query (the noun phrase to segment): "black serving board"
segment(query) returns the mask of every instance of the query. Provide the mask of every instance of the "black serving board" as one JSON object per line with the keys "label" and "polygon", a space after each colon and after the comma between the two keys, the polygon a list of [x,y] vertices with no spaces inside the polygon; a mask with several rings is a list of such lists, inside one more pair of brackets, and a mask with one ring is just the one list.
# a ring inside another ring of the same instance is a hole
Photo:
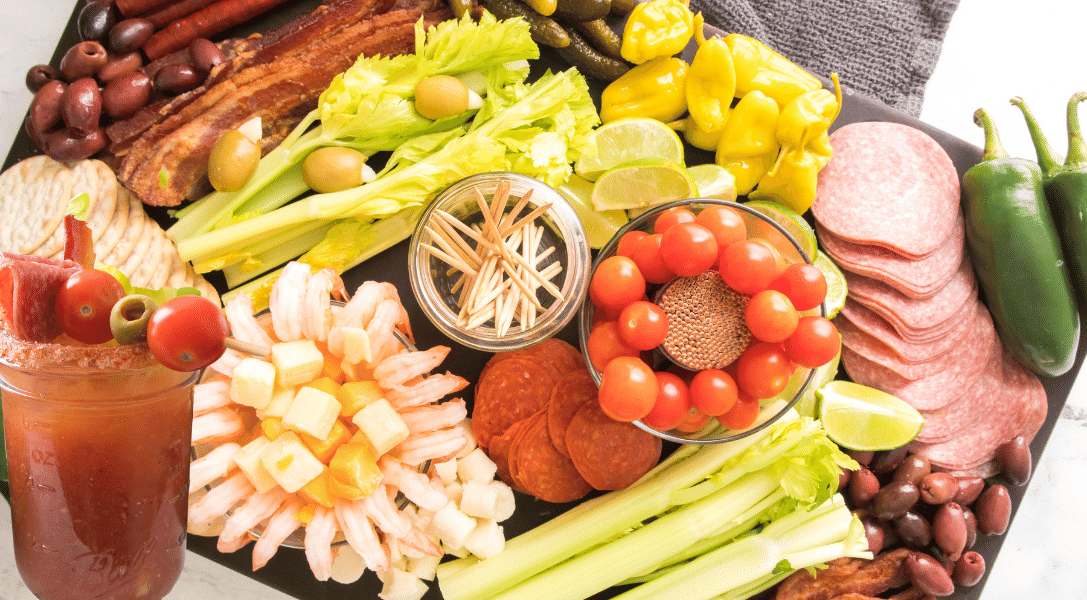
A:
{"label": "black serving board", "polygon": [[[251,545],[233,554],[221,554],[216,549],[216,539],[189,535],[188,549],[294,597],[307,600],[342,600],[377,597],[382,585],[373,573],[368,573],[351,585],[315,581],[302,550],[283,548],[259,571],[251,572]],[[474,382],[490,355],[458,344],[442,335],[425,317],[411,293],[407,273],[407,242],[402,242],[344,274],[343,279],[349,291],[369,279],[388,281],[396,285],[411,318],[417,346],[425,348],[440,344],[453,347],[443,367]],[[981,149],[868,97],[843,87],[844,95],[842,110],[831,131],[849,123],[869,121],[891,121],[915,127],[929,134],[948,152],[960,176],[981,159]],[[1048,396],[1049,411],[1046,421],[1031,444],[1035,468],[1087,353],[1087,344],[1081,344],[1072,370],[1057,378],[1041,378]],[[503,523],[507,539],[522,533],[573,507],[577,504],[552,504],[518,493],[515,516]],[[225,32],[216,38],[237,37],[268,30],[319,5],[318,0],[301,0],[287,3],[274,12]],[[3,169],[40,152],[29,139],[24,130],[20,129],[4,162]],[[56,68],[64,52],[79,40],[76,30],[76,17],[85,2],[78,2],[49,63]],[[984,556],[989,569],[993,567],[1004,536],[980,536],[974,549]],[[539,61],[534,61],[531,77],[536,78],[547,69],[558,70],[569,67],[546,46]],[[959,588],[949,599],[964,600],[979,598],[988,573],[974,588]],[[687,146],[687,165],[713,162],[713,154]],[[560,332],[558,337],[578,345],[576,320]],[[146,207],[151,215],[166,228],[172,222],[163,208]],[[1015,516],[1027,488],[1009,486]],[[597,105],[605,83],[589,79],[591,90]],[[215,272],[208,278],[222,292],[226,291],[222,278]],[[436,600],[441,597],[437,584],[432,584],[425,599]],[[471,407],[474,385],[470,385],[461,394]],[[598,594],[593,598],[610,598],[622,590],[615,588]],[[693,45],[684,54],[688,61],[693,54]],[[707,25],[707,35],[721,32]],[[0,491],[7,495],[7,485],[0,481]]]}

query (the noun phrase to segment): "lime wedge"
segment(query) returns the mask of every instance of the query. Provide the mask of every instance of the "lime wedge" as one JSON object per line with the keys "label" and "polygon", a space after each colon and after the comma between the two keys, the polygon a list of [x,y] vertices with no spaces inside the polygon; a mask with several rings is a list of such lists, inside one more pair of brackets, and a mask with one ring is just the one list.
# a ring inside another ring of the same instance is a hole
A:
{"label": "lime wedge", "polygon": [[745,205],[760,212],[784,228],[800,245],[809,259],[814,256],[817,248],[816,235],[814,230],[801,215],[780,203],[774,201],[760,200],[753,200],[746,203]]}
{"label": "lime wedge", "polygon": [[628,118],[612,121],[600,127],[594,132],[597,148],[597,155],[582,157],[575,164],[575,173],[591,181],[595,181],[605,172],[624,163],[642,159],[656,159],[680,164],[684,164],[684,153],[682,141],[676,132],[660,121],[646,118]]}
{"label": "lime wedge", "polygon": [[817,391],[819,417],[831,440],[844,448],[861,451],[877,451],[898,448],[914,440],[924,424],[924,419],[919,412],[898,398],[879,390],[851,382],[838,380],[829,382]]}
{"label": "lime wedge", "polygon": [[724,168],[715,164],[690,166],[688,170],[694,179],[699,192],[699,196],[703,198],[712,198],[731,201],[736,201],[735,179],[732,174]]}
{"label": "lime wedge", "polygon": [[627,214],[622,210],[595,211],[592,206],[593,183],[573,173],[565,184],[559,186],[558,191],[570,204],[581,221],[587,235],[590,247],[594,249],[599,249],[606,245],[617,231],[621,227],[628,222]]}
{"label": "lime wedge", "polygon": [[834,262],[821,252],[817,252],[813,264],[821,270],[827,282],[827,293],[824,302],[827,312],[827,318],[834,318],[844,305],[848,292],[847,284],[844,276]]}
{"label": "lime wedge", "polygon": [[698,197],[698,189],[692,176],[682,165],[672,162],[635,161],[612,169],[606,172],[597,180],[592,192],[592,205],[595,210],[635,209],[655,206],[678,200]]}

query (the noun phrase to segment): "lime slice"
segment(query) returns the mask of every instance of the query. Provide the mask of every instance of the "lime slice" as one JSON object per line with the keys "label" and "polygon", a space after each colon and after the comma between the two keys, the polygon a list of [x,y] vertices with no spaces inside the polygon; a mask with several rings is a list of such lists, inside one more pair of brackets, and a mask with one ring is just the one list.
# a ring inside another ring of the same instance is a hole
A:
{"label": "lime slice", "polygon": [[827,293],[824,302],[827,312],[827,318],[834,318],[844,305],[849,291],[844,276],[834,262],[821,252],[817,252],[813,264],[821,270],[827,282]]}
{"label": "lime slice", "polygon": [[688,170],[694,179],[699,192],[699,196],[703,198],[712,198],[731,201],[736,201],[735,179],[732,174],[722,167],[715,164],[690,166]]}
{"label": "lime slice", "polygon": [[595,210],[634,209],[651,207],[678,200],[698,197],[698,189],[691,174],[681,165],[673,162],[662,162],[638,161],[614,168],[606,172],[597,180],[592,193],[592,205]]}
{"label": "lime slice", "polygon": [[597,147],[597,155],[582,157],[575,164],[575,173],[591,181],[595,181],[605,172],[624,163],[641,159],[656,159],[681,164],[685,161],[682,141],[676,132],[660,121],[646,118],[628,118],[612,121],[598,128],[594,133]]}
{"label": "lime slice", "polygon": [[851,382],[838,380],[829,382],[817,391],[819,416],[830,439],[844,448],[861,451],[877,451],[898,448],[912,441],[920,431],[924,423],[924,419],[919,412],[898,398],[879,390]]}
{"label": "lime slice", "polygon": [[575,174],[570,176],[567,182],[559,187],[558,191],[570,204],[581,221],[587,235],[590,247],[594,249],[599,249],[606,245],[617,231],[621,227],[628,222],[627,214],[621,210],[594,211],[591,200],[594,184]]}
{"label": "lime slice", "polygon": [[809,259],[814,256],[817,248],[816,235],[814,230],[801,215],[780,203],[774,201],[760,200],[754,200],[746,203],[745,205],[758,211],[783,227],[800,245]]}

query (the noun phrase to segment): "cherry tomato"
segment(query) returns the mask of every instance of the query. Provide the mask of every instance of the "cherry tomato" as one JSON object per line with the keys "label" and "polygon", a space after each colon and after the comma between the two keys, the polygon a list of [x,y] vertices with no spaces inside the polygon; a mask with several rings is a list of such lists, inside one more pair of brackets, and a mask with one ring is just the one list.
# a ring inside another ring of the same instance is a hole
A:
{"label": "cherry tomato", "polygon": [[224,341],[229,335],[229,327],[223,312],[212,302],[200,296],[184,295],[168,300],[153,313],[147,329],[147,340],[149,348],[157,360],[169,368],[179,371],[194,371],[205,367],[216,361],[225,352]]}
{"label": "cherry tomato", "polygon": [[719,267],[721,276],[725,283],[732,289],[741,293],[752,295],[767,288],[771,281],[776,278],[776,259],[773,253],[767,246],[754,240],[751,239],[735,243],[726,248],[722,254]]}
{"label": "cherry tomato", "polygon": [[664,211],[657,217],[654,223],[654,233],[662,234],[674,225],[679,223],[694,222],[696,218],[693,212],[683,207],[675,207]]}
{"label": "cherry tomato", "polygon": [[598,397],[602,411],[616,421],[630,422],[645,417],[652,409],[657,397],[658,386],[655,375],[651,368],[638,358],[621,356],[610,361],[603,371]]}
{"label": "cherry tomato", "polygon": [[72,274],[60,288],[56,296],[54,310],[64,333],[77,341],[87,344],[101,344],[114,338],[110,328],[110,314],[114,305],[125,296],[123,287],[119,281],[107,272],[95,269],[83,269]]}
{"label": "cherry tomato", "polygon": [[650,350],[660,345],[664,340],[668,332],[668,318],[664,310],[654,303],[643,301],[636,301],[624,308],[620,315],[617,323],[619,336],[626,345],[639,350]]}
{"label": "cherry tomato", "polygon": [[770,289],[766,289],[755,294],[747,304],[744,315],[746,325],[754,337],[762,341],[775,343],[785,341],[796,329],[799,316],[788,297],[782,292]]}
{"label": "cherry tomato", "polygon": [[649,235],[647,232],[639,230],[632,230],[624,234],[620,239],[617,245],[616,254],[620,256],[633,257],[634,249],[638,242]]}
{"label": "cherry tomato", "polygon": [[714,265],[718,257],[718,246],[713,234],[706,228],[696,223],[679,223],[669,228],[663,235],[660,252],[666,266],[679,276],[692,277],[699,275]]}
{"label": "cherry tomato", "polygon": [[779,345],[767,342],[758,342],[749,346],[737,360],[737,380],[740,390],[757,399],[770,398],[781,392],[785,387],[793,371],[793,366]]}
{"label": "cherry tomato", "polygon": [[727,373],[718,369],[707,369],[698,373],[690,383],[690,393],[692,405],[710,416],[716,416],[728,412],[736,402],[738,388],[733,378]]}
{"label": "cherry tomato", "polygon": [[682,379],[672,373],[664,372],[655,372],[658,388],[658,392],[652,410],[641,420],[648,426],[659,431],[666,431],[676,427],[687,418],[691,406],[687,386]]}
{"label": "cherry tomato", "polygon": [[646,282],[634,261],[627,257],[621,256],[613,256],[606,259],[599,264],[593,275],[590,286],[591,291],[604,307],[621,308],[637,300],[646,293]]}
{"label": "cherry tomato", "polygon": [[662,234],[652,234],[638,241],[634,248],[632,257],[648,283],[658,284],[665,283],[675,278],[676,274],[667,267],[662,257],[661,244],[663,238]]}
{"label": "cherry tomato", "polygon": [[832,322],[821,316],[807,316],[800,319],[795,332],[784,341],[784,352],[791,361],[808,368],[815,368],[831,361],[840,352],[841,342],[841,337],[836,327]]}
{"label": "cherry tomato", "polygon": [[761,408],[758,400],[740,391],[736,404],[725,414],[717,416],[719,423],[726,428],[734,430],[742,430],[751,427],[757,419]]}
{"label": "cherry tomato", "polygon": [[695,222],[709,230],[717,242],[719,249],[723,249],[734,243],[745,240],[747,236],[747,228],[742,218],[735,209],[724,206],[709,206],[697,215]]}
{"label": "cherry tomato", "polygon": [[607,365],[612,360],[620,356],[639,357],[639,351],[629,346],[621,339],[616,321],[608,321],[594,326],[587,341],[587,348],[592,366],[598,371],[602,372]]}
{"label": "cherry tomato", "polygon": [[795,263],[785,268],[781,274],[770,284],[769,288],[779,291],[788,296],[795,308],[800,311],[807,311],[815,308],[825,299],[827,291],[827,283],[824,275],[821,270],[813,265],[805,263]]}
{"label": "cherry tomato", "polygon": [[673,429],[685,433],[694,433],[703,429],[712,417],[692,406],[682,422]]}

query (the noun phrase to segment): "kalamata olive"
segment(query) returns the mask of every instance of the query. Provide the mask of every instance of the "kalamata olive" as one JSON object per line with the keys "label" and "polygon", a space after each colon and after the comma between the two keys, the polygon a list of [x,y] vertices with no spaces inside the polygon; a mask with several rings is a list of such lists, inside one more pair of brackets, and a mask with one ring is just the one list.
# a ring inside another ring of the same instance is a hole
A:
{"label": "kalamata olive", "polygon": [[952,577],[954,583],[966,587],[971,587],[977,584],[985,573],[986,567],[984,558],[977,552],[971,551],[963,554],[954,566]]}
{"label": "kalamata olive", "polygon": [[911,548],[920,549],[928,545],[932,539],[932,527],[926,518],[915,510],[908,510],[900,517],[894,521],[896,531],[904,544]]}
{"label": "kalamata olive", "polygon": [[260,157],[260,149],[251,141],[235,129],[225,133],[216,143],[213,147],[209,158],[208,173],[211,184],[217,191],[228,192],[240,190],[248,181],[253,174],[258,164]]}
{"label": "kalamata olive", "polygon": [[937,545],[952,561],[958,560],[966,546],[967,534],[967,527],[963,510],[961,506],[953,502],[948,502],[941,505],[937,510],[933,518],[933,537]]}
{"label": "kalamata olive", "polygon": [[979,532],[991,535],[999,535],[1005,532],[1009,524],[1011,512],[1011,501],[1007,489],[1002,485],[992,485],[983,491],[976,503],[974,509],[977,520]]}
{"label": "kalamata olive", "polygon": [[909,482],[891,482],[880,489],[871,502],[871,514],[877,518],[884,520],[896,519],[902,516],[917,503],[919,496],[918,488]]}
{"label": "kalamata olive", "polygon": [[918,486],[922,479],[931,472],[931,466],[927,458],[919,455],[909,455],[903,461],[895,470],[893,476],[893,481],[906,481]]}
{"label": "kalamata olive", "polygon": [[303,181],[315,191],[322,193],[335,192],[356,187],[367,181],[372,180],[372,170],[365,164],[366,156],[354,149],[338,147],[328,147],[318,149],[307,156],[303,164]]}
{"label": "kalamata olive", "polygon": [[65,128],[60,130],[49,133],[44,136],[44,150],[47,155],[54,159],[62,162],[87,158],[102,150],[107,145],[108,139],[103,128],[99,128],[85,135],[71,128]]}
{"label": "kalamata olive", "polygon": [[867,540],[868,550],[874,554],[878,554],[883,549],[885,538],[885,529],[883,525],[875,519],[869,518],[863,518],[862,522]]}
{"label": "kalamata olive", "polygon": [[1020,435],[997,448],[995,456],[996,462],[1005,478],[1016,487],[1026,484],[1030,479],[1032,466],[1032,459],[1028,441],[1024,436]]}
{"label": "kalamata olive", "polygon": [[876,453],[871,464],[870,469],[877,474],[884,474],[893,472],[901,463],[904,459],[907,453],[907,448],[904,446],[896,449]]}
{"label": "kalamata olive", "polygon": [[460,114],[469,109],[469,92],[465,84],[455,77],[444,75],[438,75],[424,79],[418,83],[415,89],[415,100],[417,112],[425,118],[436,120]]}
{"label": "kalamata olive", "polygon": [[205,73],[209,73],[214,67],[224,62],[225,57],[216,44],[205,38],[197,38],[192,41],[189,46],[189,54],[192,65],[197,69]]}
{"label": "kalamata olive", "polygon": [[147,327],[153,313],[157,308],[156,303],[150,298],[144,295],[132,294],[123,298],[114,305],[110,315],[110,328],[114,338],[121,345],[141,343],[147,340]]}
{"label": "kalamata olive", "polygon": [[839,492],[846,488],[849,482],[850,478],[851,471],[844,468],[839,468],[839,478],[837,490]]}
{"label": "kalamata olive", "polygon": [[912,552],[907,558],[904,564],[906,573],[912,584],[921,592],[935,596],[947,596],[954,592],[954,584],[950,576],[941,564],[930,556],[921,552]]}
{"label": "kalamata olive", "polygon": [[102,107],[102,98],[96,81],[92,78],[87,77],[72,82],[68,87],[61,101],[61,115],[66,125],[71,128],[84,134],[88,134],[98,128]]}
{"label": "kalamata olive", "polygon": [[94,76],[100,68],[108,62],[108,55],[105,48],[99,43],[95,41],[86,41],[75,45],[65,54],[60,63],[60,72],[67,81],[72,82],[82,78]]}
{"label": "kalamata olive", "polygon": [[129,18],[119,22],[109,30],[109,48],[115,53],[126,54],[140,49],[154,33],[155,29],[153,24],[150,20],[142,18]]}
{"label": "kalamata olive", "polygon": [[39,64],[32,67],[27,71],[25,82],[27,89],[36,94],[46,83],[59,79],[60,75],[52,66]]}
{"label": "kalamata olive", "polygon": [[148,103],[151,96],[152,88],[150,79],[141,71],[136,71],[119,77],[109,82],[102,93],[103,108],[109,116],[115,119],[125,119],[133,115]]}
{"label": "kalamata olive", "polygon": [[862,467],[851,475],[849,485],[850,498],[854,507],[862,508],[868,506],[871,501],[879,491],[880,485],[877,477],[867,468]]}
{"label": "kalamata olive", "polygon": [[928,504],[939,505],[955,499],[960,490],[958,482],[955,477],[947,473],[941,472],[935,472],[927,475],[922,479],[919,485],[921,500]]}
{"label": "kalamata olive", "polygon": [[143,65],[143,61],[141,53],[137,51],[122,55],[109,53],[109,59],[106,65],[101,68],[97,74],[97,78],[104,84],[105,84],[121,76],[133,72],[138,69]]}
{"label": "kalamata olive", "polygon": [[846,450],[845,452],[855,460],[862,466],[867,466],[871,464],[875,453],[871,451],[866,451]]}
{"label": "kalamata olive", "polygon": [[955,479],[958,486],[958,491],[952,500],[964,507],[973,504],[977,499],[985,487],[985,481],[979,477],[964,477]]}
{"label": "kalamata olive", "polygon": [[165,66],[156,73],[154,79],[154,87],[162,92],[177,94],[193,89],[204,81],[205,75],[199,72],[191,66],[183,63],[173,63]]}
{"label": "kalamata olive", "polygon": [[962,509],[964,517],[964,521],[966,528],[966,540],[964,545],[964,549],[967,550],[971,549],[975,544],[977,535],[977,521],[976,517],[970,508],[963,506]]}
{"label": "kalamata olive", "polygon": [[61,120],[61,106],[67,87],[64,83],[58,80],[54,80],[43,86],[35,95],[31,103],[29,114],[30,122],[35,131],[42,133],[49,131]]}
{"label": "kalamata olive", "polygon": [[112,3],[106,2],[89,2],[81,11],[78,17],[77,25],[80,38],[84,41],[101,41],[107,38],[109,32],[116,22],[116,11]]}

